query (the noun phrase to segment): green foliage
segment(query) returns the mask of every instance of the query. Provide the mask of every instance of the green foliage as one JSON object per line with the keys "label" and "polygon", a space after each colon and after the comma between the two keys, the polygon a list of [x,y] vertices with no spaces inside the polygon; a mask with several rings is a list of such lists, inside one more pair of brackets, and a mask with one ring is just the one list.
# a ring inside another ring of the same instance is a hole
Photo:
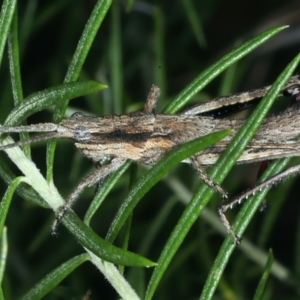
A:
{"label": "green foliage", "polygon": [[[194,170],[186,166],[177,166],[180,161],[224,137],[229,132],[221,132],[189,143],[171,152],[155,166],[150,169],[128,162],[105,181],[95,195],[92,189],[86,189],[71,212],[64,218],[57,238],[50,235],[50,227],[56,210],[86,174],[93,169],[91,162],[77,153],[70,141],[52,141],[45,145],[26,146],[24,150],[12,149],[0,154],[0,168],[2,200],[0,210],[1,247],[0,264],[1,299],[79,299],[91,288],[91,299],[196,299],[297,299],[300,262],[294,235],[299,241],[299,225],[278,230],[281,208],[288,197],[287,184],[269,195],[264,191],[243,205],[234,223],[235,232],[245,238],[237,251],[230,235],[224,240],[224,230],[217,215],[220,197],[210,188],[200,182]],[[199,1],[176,1],[170,8],[168,2],[114,1],[22,1],[4,0],[0,14],[1,104],[0,116],[6,125],[58,121],[76,111],[98,115],[142,110],[146,95],[152,83],[158,84],[162,91],[156,112],[176,113],[185,105],[218,95],[217,90],[234,92],[252,71],[261,80],[254,83],[252,88],[274,81],[273,86],[219,160],[209,171],[209,176],[232,194],[244,189],[243,176],[247,167],[231,169],[267,114],[280,91],[297,66],[300,56],[293,58],[298,51],[268,65],[279,66],[271,70],[258,71],[251,67],[258,58],[248,56],[288,30],[284,23],[247,38],[237,39],[246,32],[246,28],[235,35],[213,26],[219,19],[222,2],[214,1],[204,4]],[[258,224],[252,219],[265,197],[272,199],[264,216],[265,221]],[[290,162],[287,158],[272,163],[264,174],[264,178],[278,172]],[[226,32],[231,42],[239,45],[219,52],[221,45],[213,38],[222,40]],[[287,291],[283,296],[275,290],[278,285]],[[265,79],[261,74],[274,72],[273,77]],[[299,211],[292,216],[299,222]],[[290,257],[282,263],[283,253]],[[28,138],[28,134],[21,134],[20,139]],[[4,142],[11,142],[11,137],[5,137]],[[230,220],[235,217],[229,212]],[[268,250],[274,248],[274,255]]]}

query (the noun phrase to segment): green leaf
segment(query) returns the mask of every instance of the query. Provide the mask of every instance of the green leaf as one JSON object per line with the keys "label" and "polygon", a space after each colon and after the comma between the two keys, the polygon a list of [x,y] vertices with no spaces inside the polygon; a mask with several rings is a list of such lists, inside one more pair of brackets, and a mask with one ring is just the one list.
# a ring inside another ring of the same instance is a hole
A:
{"label": "green leaf", "polygon": [[120,3],[116,1],[112,4],[111,11],[112,16],[111,21],[111,32],[109,46],[109,53],[108,53],[110,61],[111,86],[112,99],[113,103],[114,113],[121,114],[123,110],[122,103],[123,105],[123,92],[124,88],[122,82],[123,84],[123,79],[122,50],[122,39],[121,30],[120,7]]}
{"label": "green leaf", "polygon": [[5,299],[3,294],[3,290],[1,286],[0,289],[0,300],[4,300]]}
{"label": "green leaf", "polygon": [[165,39],[165,29],[166,25],[163,11],[159,5],[154,8],[154,37],[153,35],[154,41],[155,61],[153,64],[154,82],[160,87],[161,93],[159,98],[164,100],[167,87],[167,82],[166,77],[167,79],[166,71],[168,70],[168,66],[166,64],[165,54],[166,50]]}
{"label": "green leaf", "polygon": [[75,213],[70,212],[63,218],[62,222],[66,227],[81,244],[95,254],[95,255],[104,260],[112,263],[125,266],[146,267],[152,267],[157,264],[139,255],[125,250],[117,247],[99,237],[93,230],[86,225],[74,214]]}
{"label": "green leaf", "polygon": [[71,273],[83,263],[89,259],[89,254],[81,254],[69,260],[64,263],[47,275],[39,282],[29,291],[19,299],[26,300],[36,300],[41,299],[45,296],[59,284],[63,280]]}
{"label": "green leaf", "polygon": [[[21,183],[17,188],[17,192],[19,196],[28,201],[30,201],[40,206],[45,208],[49,208],[49,206],[33,188],[24,183]],[[14,173],[10,170],[4,158],[3,158],[0,153],[0,175],[7,185],[9,185],[17,178]]]}
{"label": "green leaf", "polygon": [[21,102],[22,102],[23,98],[22,83],[21,77],[20,62],[19,50],[18,35],[18,17],[16,12],[13,17],[10,34],[9,36],[8,43],[8,54],[10,69],[11,80],[13,97],[15,106]]}
{"label": "green leaf", "polygon": [[[7,228],[5,227],[3,227],[3,229],[1,233],[1,247],[0,266],[0,286],[4,285],[3,284],[4,273],[6,265],[8,249],[7,232]],[[2,295],[2,290],[1,293]],[[0,298],[1,300],[1,296]],[[3,296],[2,297],[3,299]]]}
{"label": "green leaf", "polygon": [[200,23],[200,18],[198,14],[197,10],[191,0],[181,0],[184,9],[192,28],[195,35],[198,43],[201,48],[207,47],[207,43],[204,34],[201,22]]}
{"label": "green leaf", "polygon": [[[85,26],[78,44],[68,68],[64,81],[65,83],[69,83],[78,80],[81,71],[84,63],[101,24],[107,13],[111,5],[112,0],[102,0],[97,2]],[[66,108],[68,104],[68,99],[61,99],[57,104],[56,111],[54,117],[54,121],[57,122],[61,121],[64,116]]]}
{"label": "green leaf", "polygon": [[269,277],[274,259],[273,253],[272,250],[269,250],[269,254],[267,262],[262,276],[255,293],[253,300],[258,300],[262,299],[266,284]]}
{"label": "green leaf", "polygon": [[76,98],[85,95],[91,94],[99,91],[107,87],[107,86],[101,83],[96,82],[92,81],[85,81],[81,82],[76,82],[66,83],[37,92],[27,97],[18,105],[12,110],[10,114],[5,121],[5,125],[9,126],[17,124],[21,122],[31,115],[63,100]]}
{"label": "green leaf", "polygon": [[[20,62],[18,34],[18,17],[17,12],[15,12],[12,21],[10,34],[8,40],[8,49],[9,67],[11,79],[12,91],[15,106],[23,101],[22,81],[21,78]],[[27,145],[24,149],[24,151],[28,157],[31,157],[30,145]],[[29,139],[29,133],[20,133],[20,140]],[[27,125],[24,121],[22,125]]]}
{"label": "green leaf", "polygon": [[7,39],[13,16],[15,9],[16,4],[17,0],[4,0],[2,4],[0,16],[0,64],[2,61],[3,54]]}
{"label": "green leaf", "polygon": [[274,35],[278,33],[288,26],[281,26],[283,27],[278,27],[265,31],[253,39],[236,48],[224,56],[219,60],[210,66],[202,72],[189,84],[184,88],[172,102],[170,102],[164,110],[165,113],[174,113],[179,110],[201,90],[210,82],[222,72],[230,66],[248,54],[259,46],[265,42]]}
{"label": "green leaf", "polygon": [[18,177],[14,179],[7,189],[7,190],[5,194],[2,199],[0,207],[0,234],[3,230],[4,224],[5,223],[7,214],[12,198],[14,194],[15,190],[20,183],[24,178],[25,177]]}
{"label": "green leaf", "polygon": [[222,131],[207,135],[184,144],[171,151],[163,158],[146,174],[139,180],[136,183],[123,203],[115,217],[109,229],[106,239],[112,242],[131,213],[140,200],[151,188],[169,172],[169,170],[185,159],[202,150],[212,145],[229,134],[230,134],[231,130]]}

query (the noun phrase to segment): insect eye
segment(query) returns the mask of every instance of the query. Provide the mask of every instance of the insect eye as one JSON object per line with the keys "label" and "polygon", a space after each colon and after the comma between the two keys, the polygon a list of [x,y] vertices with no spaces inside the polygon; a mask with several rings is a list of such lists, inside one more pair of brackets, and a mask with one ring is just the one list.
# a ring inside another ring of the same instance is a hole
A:
{"label": "insect eye", "polygon": [[91,134],[88,128],[82,125],[76,125],[74,129],[74,139],[79,142],[86,142],[90,140],[91,136]]}

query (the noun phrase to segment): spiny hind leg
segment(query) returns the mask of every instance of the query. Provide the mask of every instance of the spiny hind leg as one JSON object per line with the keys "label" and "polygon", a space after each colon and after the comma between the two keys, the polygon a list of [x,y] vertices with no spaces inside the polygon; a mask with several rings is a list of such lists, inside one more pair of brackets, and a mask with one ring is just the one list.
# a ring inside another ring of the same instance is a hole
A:
{"label": "spiny hind leg", "polygon": [[[190,158],[193,165],[200,177],[206,184],[214,189],[221,194],[223,199],[227,199],[228,195],[219,184],[214,181],[210,179],[197,158],[197,155],[195,155]],[[225,211],[228,209],[227,205],[222,205],[220,209],[219,210],[220,217],[223,224],[229,234],[233,237],[235,244],[240,244],[241,240],[235,233],[231,226],[230,222],[229,221],[225,215]]]}
{"label": "spiny hind leg", "polygon": [[222,198],[228,198],[228,195],[226,191],[217,183],[209,178],[205,170],[199,161],[197,155],[193,155],[190,159],[193,166],[196,170],[199,176],[204,182],[206,184],[211,187],[215,190],[221,194]]}
{"label": "spiny hind leg", "polygon": [[235,197],[227,201],[220,207],[219,212],[221,219],[229,234],[231,234],[236,244],[240,244],[241,240],[235,233],[233,229],[231,224],[227,218],[225,214],[228,209],[232,209],[236,205],[241,204],[245,201],[251,196],[255,195],[255,194],[273,186],[277,184],[283,180],[293,175],[300,173],[300,164],[290,168],[274,176],[250,189]]}

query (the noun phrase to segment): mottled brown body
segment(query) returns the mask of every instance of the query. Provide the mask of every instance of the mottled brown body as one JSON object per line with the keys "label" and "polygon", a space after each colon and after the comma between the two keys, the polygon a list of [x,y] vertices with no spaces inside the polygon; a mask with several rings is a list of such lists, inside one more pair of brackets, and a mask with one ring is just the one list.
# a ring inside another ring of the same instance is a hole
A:
{"label": "mottled brown body", "polygon": [[[156,114],[154,108],[159,95],[159,87],[152,86],[145,105],[144,111],[117,116],[116,115],[97,117],[91,117],[78,113],[74,113],[70,119],[66,119],[58,124],[46,123],[26,126],[10,127],[0,127],[0,132],[47,132],[46,134],[27,140],[8,145],[0,146],[0,150],[55,138],[68,138],[74,141],[76,147],[86,156],[93,160],[99,168],[83,180],[69,197],[57,215],[57,218],[52,228],[55,233],[57,225],[85,187],[90,186],[102,181],[106,176],[120,168],[128,159],[142,163],[152,165],[158,162],[168,152],[179,145],[216,131],[227,129],[232,129],[232,134],[211,147],[194,155],[184,162],[192,164],[204,182],[218,191],[226,198],[226,194],[220,186],[208,178],[202,166],[213,165],[245,121],[240,119],[215,119],[211,117],[199,116],[200,113],[223,106],[246,102],[256,97],[263,97],[270,87],[267,87],[252,91],[219,98],[210,102],[190,108],[177,115]],[[299,133],[300,123],[300,113],[298,109],[290,109],[278,115],[266,118],[254,137],[236,163],[246,163],[292,156],[299,156],[300,143],[297,138]],[[294,76],[290,79],[283,92],[292,96],[299,95],[299,89],[300,83],[298,77]],[[230,233],[234,234],[222,210],[220,214],[225,225]],[[104,166],[103,162],[110,162]],[[234,241],[239,242],[236,236]]]}
{"label": "mottled brown body", "polygon": [[[202,165],[211,165],[215,163],[221,152],[225,149],[232,138],[246,120],[240,119],[214,119],[210,117],[179,115],[147,114],[133,113],[128,115],[97,117],[88,117],[84,116],[63,120],[58,127],[58,132],[62,131],[74,140],[76,147],[86,156],[97,162],[105,156],[118,157],[132,160],[151,165],[155,163],[174,147],[210,133],[230,128],[234,133],[212,147],[199,153],[197,157]],[[245,151],[239,159],[237,163],[245,163],[281,157],[299,155],[300,143],[297,139],[300,126],[300,110],[290,109],[278,115],[266,119]]]}

